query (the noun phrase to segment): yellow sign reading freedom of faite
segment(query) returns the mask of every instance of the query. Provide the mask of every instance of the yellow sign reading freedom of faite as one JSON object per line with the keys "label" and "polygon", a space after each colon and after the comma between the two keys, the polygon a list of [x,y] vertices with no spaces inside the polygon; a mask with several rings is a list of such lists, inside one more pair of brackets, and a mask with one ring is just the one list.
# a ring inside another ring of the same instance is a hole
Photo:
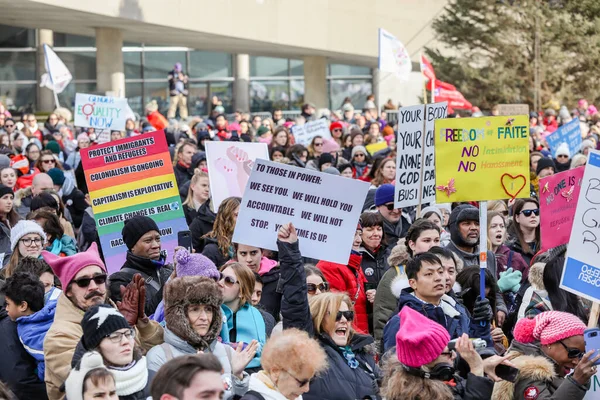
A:
{"label": "yellow sign reading freedom of faite", "polygon": [[527,116],[499,116],[491,117],[440,119],[435,121],[435,154],[436,202],[441,203],[468,201],[480,201],[504,199],[527,198],[530,194],[529,163],[529,128]]}

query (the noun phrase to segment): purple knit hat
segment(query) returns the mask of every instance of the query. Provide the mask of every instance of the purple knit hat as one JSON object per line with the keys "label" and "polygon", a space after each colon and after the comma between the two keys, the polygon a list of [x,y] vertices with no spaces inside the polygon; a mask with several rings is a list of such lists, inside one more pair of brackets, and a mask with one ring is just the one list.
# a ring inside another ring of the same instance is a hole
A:
{"label": "purple knit hat", "polygon": [[431,320],[409,307],[404,306],[399,314],[400,320],[400,328],[396,336],[397,353],[398,359],[401,363],[409,367],[418,368],[435,360],[443,351],[450,341],[450,337],[446,329],[441,325]]}
{"label": "purple knit hat", "polygon": [[191,254],[185,249],[181,249],[175,254],[176,266],[176,271],[177,277],[192,276],[202,276],[214,279],[220,279],[220,274],[215,265],[209,258],[201,254]]}

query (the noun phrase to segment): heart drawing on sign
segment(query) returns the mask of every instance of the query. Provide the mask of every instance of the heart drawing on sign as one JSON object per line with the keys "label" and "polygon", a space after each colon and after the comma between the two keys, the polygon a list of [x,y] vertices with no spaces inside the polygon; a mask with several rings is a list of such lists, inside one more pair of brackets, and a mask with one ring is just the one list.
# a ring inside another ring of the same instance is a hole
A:
{"label": "heart drawing on sign", "polygon": [[522,191],[526,184],[526,180],[525,176],[521,175],[513,176],[507,173],[506,173],[501,176],[501,183],[503,188],[505,192],[510,198],[514,200],[518,194]]}

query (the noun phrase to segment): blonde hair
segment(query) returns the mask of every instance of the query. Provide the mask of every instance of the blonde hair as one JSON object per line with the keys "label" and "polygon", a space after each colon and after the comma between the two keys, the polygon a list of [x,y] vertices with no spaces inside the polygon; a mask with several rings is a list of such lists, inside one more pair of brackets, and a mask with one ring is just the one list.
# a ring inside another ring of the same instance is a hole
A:
{"label": "blonde hair", "polygon": [[504,211],[508,211],[508,206],[505,201],[501,200],[493,200],[487,202],[487,208],[488,212],[495,211],[497,211],[498,206],[502,206]]}
{"label": "blonde hair", "polygon": [[183,205],[187,205],[193,208],[194,203],[193,198],[194,193],[193,192],[193,186],[196,185],[201,178],[205,178],[208,179],[208,174],[202,171],[196,171],[191,179],[191,180],[186,199],[183,203]]}
{"label": "blonde hair", "polygon": [[327,366],[327,357],[325,352],[317,341],[309,337],[307,333],[294,328],[284,330],[282,333],[272,336],[266,343],[263,349],[261,357],[261,364],[265,371],[269,373],[275,370],[281,370],[290,371],[295,376],[308,369],[314,376],[326,370]]}
{"label": "blonde hair", "polygon": [[421,378],[407,373],[394,354],[390,356],[383,366],[384,375],[381,389],[383,395],[388,400],[418,400],[422,399],[433,400],[450,400],[454,399],[451,389],[443,382],[439,380]]}
{"label": "blonde hair", "polygon": [[223,272],[226,268],[230,267],[233,271],[239,284],[240,296],[240,308],[247,303],[251,303],[251,300],[255,285],[255,279],[254,272],[248,267],[241,264],[237,262],[231,262],[223,265],[218,271]]}
{"label": "blonde hair", "polygon": [[570,169],[573,169],[582,166],[586,165],[587,161],[587,156],[583,154],[575,154],[571,160],[571,164]]}
{"label": "blonde hair", "polygon": [[[327,292],[312,297],[309,301],[310,311],[312,316],[315,333],[318,334],[327,333],[328,327],[332,327],[335,326],[337,313],[339,310],[342,302],[346,303],[350,311],[354,311],[352,303],[348,295],[344,293],[334,292]],[[355,333],[351,326],[349,328],[349,341]]]}

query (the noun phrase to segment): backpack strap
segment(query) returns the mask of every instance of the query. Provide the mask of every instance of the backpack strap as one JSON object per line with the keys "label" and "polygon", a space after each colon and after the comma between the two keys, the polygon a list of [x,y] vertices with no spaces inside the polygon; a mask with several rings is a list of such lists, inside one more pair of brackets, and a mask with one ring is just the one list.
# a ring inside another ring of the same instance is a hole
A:
{"label": "backpack strap", "polygon": [[510,268],[511,265],[514,252],[512,249],[509,253],[506,269]]}
{"label": "backpack strap", "polygon": [[143,272],[132,268],[126,267],[124,267],[119,271],[124,272],[132,275],[139,274],[140,274],[146,283],[156,290],[157,292],[160,291],[161,285],[154,278]]}
{"label": "backpack strap", "polygon": [[169,344],[165,342],[160,345],[163,349],[165,354],[166,360],[167,362],[173,359],[174,358],[172,350]]}
{"label": "backpack strap", "polygon": [[265,399],[259,392],[252,390],[251,390],[247,392],[246,393],[243,397],[245,398],[243,399],[254,400],[265,400]]}

